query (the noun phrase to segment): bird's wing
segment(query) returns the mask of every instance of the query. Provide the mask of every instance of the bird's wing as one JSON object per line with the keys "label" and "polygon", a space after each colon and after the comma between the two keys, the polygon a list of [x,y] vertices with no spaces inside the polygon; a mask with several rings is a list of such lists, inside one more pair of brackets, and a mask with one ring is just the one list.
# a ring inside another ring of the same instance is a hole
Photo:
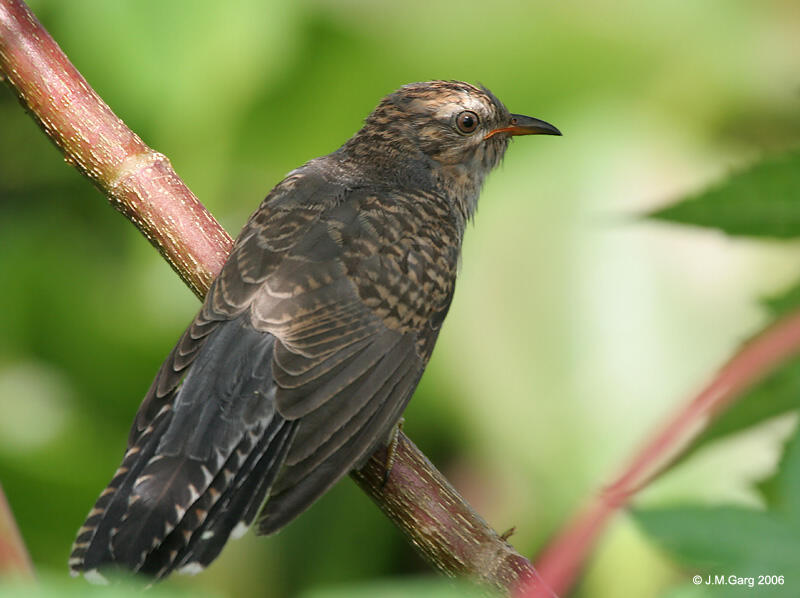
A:
{"label": "bird's wing", "polygon": [[415,310],[446,309],[453,286],[447,287],[445,301],[408,283],[424,269],[425,256],[415,257],[415,248],[388,251],[379,239],[384,216],[363,217],[362,204],[369,199],[313,173],[297,173],[278,185],[247,224],[198,315],[163,364],[137,414],[124,461],[79,532],[70,560],[72,571],[89,570],[112,563],[160,577],[179,567],[200,568],[214,559],[233,530],[240,524],[250,525],[275,482],[259,523],[261,531],[271,532],[299,513],[385,438],[414,390],[439,328],[435,318]]}
{"label": "bird's wing", "polygon": [[[282,416],[299,424],[283,468],[259,517],[258,533],[273,533],[311,504],[346,472],[354,469],[381,442],[386,440],[419,381],[452,295],[458,245],[449,239],[431,238],[418,226],[425,221],[433,231],[439,214],[424,214],[425,198],[394,197],[388,192],[373,194],[354,192],[352,200],[340,203],[309,230],[303,240],[304,248],[280,265],[305,280],[326,280],[325,284],[292,298],[288,315],[273,296],[292,290],[288,286],[269,282],[287,280],[277,271],[265,280],[274,294],[261,294],[252,305],[254,325],[277,335],[272,366],[276,389],[276,407]],[[434,262],[443,255],[450,257],[443,266]]]}

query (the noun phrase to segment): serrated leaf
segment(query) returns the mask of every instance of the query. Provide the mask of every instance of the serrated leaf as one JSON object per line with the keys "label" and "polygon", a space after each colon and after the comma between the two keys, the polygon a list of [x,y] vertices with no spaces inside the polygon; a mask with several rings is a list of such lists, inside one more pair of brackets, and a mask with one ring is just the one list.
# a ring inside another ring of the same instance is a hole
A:
{"label": "serrated leaf", "polygon": [[708,444],[721,438],[738,432],[771,418],[800,409],[800,355],[790,360],[749,391],[744,396],[713,420],[709,425],[680,456],[672,466],[682,462]]}
{"label": "serrated leaf", "polygon": [[765,159],[703,191],[688,197],[677,203],[651,213],[648,217],[680,223],[715,228],[732,235],[779,238],[790,238],[800,236],[800,151],[797,150]]}
{"label": "serrated leaf", "polygon": [[685,564],[704,569],[730,567],[750,569],[754,566],[783,563],[787,566],[800,562],[800,538],[794,529],[788,528],[784,522],[768,513],[739,507],[683,506],[678,507],[642,510],[634,510],[633,516],[648,534]]}
{"label": "serrated leaf", "polygon": [[[633,516],[647,534],[684,564],[707,575],[704,580],[721,578],[722,583],[707,583],[714,595],[736,596],[757,590],[758,595],[783,596],[797,596],[795,572],[800,561],[800,427],[793,437],[787,444],[776,474],[760,486],[768,490],[767,511],[735,507],[687,506],[633,511]],[[758,585],[759,576],[784,576],[784,583],[776,585]],[[755,586],[732,584],[728,581],[731,574],[741,578],[753,577]]]}
{"label": "serrated leaf", "polygon": [[760,484],[766,490],[764,494],[769,508],[800,528],[800,429],[799,427],[794,436],[786,445],[780,462],[775,474]]}
{"label": "serrated leaf", "polygon": [[740,595],[754,595],[785,596],[796,596],[797,588],[794,573],[800,560],[800,535],[797,528],[770,513],[735,507],[706,507],[689,506],[681,507],[633,511],[633,517],[648,535],[693,571],[703,571],[711,575],[750,577],[757,579],[759,575],[784,575],[784,585],[759,586],[754,588],[726,583],[709,587],[717,595],[733,596]]}

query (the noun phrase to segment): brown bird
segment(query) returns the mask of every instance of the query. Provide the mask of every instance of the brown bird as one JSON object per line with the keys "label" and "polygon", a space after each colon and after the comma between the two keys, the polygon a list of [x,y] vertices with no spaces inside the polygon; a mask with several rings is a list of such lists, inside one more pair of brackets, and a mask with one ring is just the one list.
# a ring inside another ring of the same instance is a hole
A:
{"label": "brown bird", "polygon": [[561,134],[555,127],[538,119],[510,113],[489,90],[461,82],[435,81],[407,85],[384,98],[351,139],[332,154],[312,160],[289,174],[269,194],[248,221],[199,312],[159,370],[135,418],[123,462],[80,529],[69,561],[72,574],[89,573],[115,566],[161,579],[174,570],[198,571],[215,559],[231,534],[236,538],[257,520],[257,534],[271,534],[299,515],[346,473],[360,466],[380,444],[386,442],[422,376],[452,299],[465,224],[473,215],[484,178],[502,159],[512,135]]}

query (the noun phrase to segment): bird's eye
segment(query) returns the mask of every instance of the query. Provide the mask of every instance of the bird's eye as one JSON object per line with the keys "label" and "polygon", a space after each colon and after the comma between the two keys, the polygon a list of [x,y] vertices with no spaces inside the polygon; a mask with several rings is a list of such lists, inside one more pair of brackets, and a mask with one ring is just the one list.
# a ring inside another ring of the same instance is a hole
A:
{"label": "bird's eye", "polygon": [[456,118],[456,124],[460,132],[467,134],[469,134],[475,131],[479,123],[479,119],[477,114],[471,111],[462,111]]}

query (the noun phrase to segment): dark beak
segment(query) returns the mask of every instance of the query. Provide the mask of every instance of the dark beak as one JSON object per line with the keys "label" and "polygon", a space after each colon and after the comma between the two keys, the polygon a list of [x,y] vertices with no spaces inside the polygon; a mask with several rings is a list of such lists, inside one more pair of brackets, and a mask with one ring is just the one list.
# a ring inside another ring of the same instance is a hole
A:
{"label": "dark beak", "polygon": [[484,139],[488,139],[494,135],[500,133],[505,133],[509,135],[556,135],[560,136],[561,132],[554,126],[542,120],[535,118],[518,114],[511,114],[511,118],[510,125],[490,131]]}

